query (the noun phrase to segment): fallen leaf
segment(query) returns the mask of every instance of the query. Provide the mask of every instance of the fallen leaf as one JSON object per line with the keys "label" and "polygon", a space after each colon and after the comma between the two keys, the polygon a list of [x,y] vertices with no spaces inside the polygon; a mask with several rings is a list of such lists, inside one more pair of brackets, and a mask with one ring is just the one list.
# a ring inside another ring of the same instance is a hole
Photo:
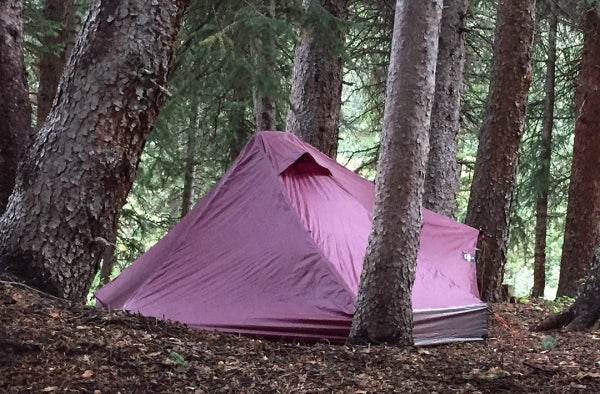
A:
{"label": "fallen leaf", "polygon": [[580,372],[575,376],[579,379],[588,378],[600,378],[600,373],[590,372]]}
{"label": "fallen leaf", "polygon": [[58,386],[49,386],[47,387],[43,389],[42,388],[42,392],[50,392],[54,391],[58,389]]}
{"label": "fallen leaf", "polygon": [[480,374],[480,377],[486,379],[494,379],[503,377],[510,376],[510,372],[506,371],[499,367],[491,367],[491,368],[484,372]]}
{"label": "fallen leaf", "polygon": [[81,377],[87,379],[93,376],[93,374],[92,370],[85,370],[81,376],[83,376]]}

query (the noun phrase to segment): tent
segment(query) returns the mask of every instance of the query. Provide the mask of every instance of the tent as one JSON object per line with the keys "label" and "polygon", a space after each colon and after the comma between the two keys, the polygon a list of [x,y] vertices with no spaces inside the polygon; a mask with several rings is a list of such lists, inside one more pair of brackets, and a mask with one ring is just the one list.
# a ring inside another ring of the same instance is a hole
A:
{"label": "tent", "polygon": [[[232,166],[209,193],[154,246],[95,294],[99,305],[181,322],[203,329],[260,336],[315,341],[322,339],[337,343],[343,342],[349,333],[371,222],[371,214],[374,198],[374,184],[354,173],[291,134],[278,132],[259,132],[251,139]],[[485,304],[479,300],[473,258],[478,230],[427,210],[423,210],[423,224],[412,296],[414,315],[414,337],[417,345],[480,339],[486,336],[487,313]]]}

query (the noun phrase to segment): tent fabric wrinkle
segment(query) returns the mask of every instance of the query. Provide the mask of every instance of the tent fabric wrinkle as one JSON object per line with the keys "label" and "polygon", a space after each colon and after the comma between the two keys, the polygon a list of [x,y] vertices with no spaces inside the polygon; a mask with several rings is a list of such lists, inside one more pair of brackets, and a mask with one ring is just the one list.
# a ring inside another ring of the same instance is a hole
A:
{"label": "tent fabric wrinkle", "polygon": [[[310,341],[327,340],[334,343],[343,343],[349,332],[371,225],[374,196],[374,184],[354,173],[291,134],[279,132],[260,132],[253,137],[215,187],[153,247],[137,259],[116,278],[96,292],[97,303],[105,308],[121,309],[163,319],[179,321],[198,328],[270,338],[288,338]],[[463,340],[479,340],[487,336],[487,306],[479,300],[474,264],[464,255],[474,255],[478,230],[424,209],[412,299],[414,314],[414,337],[417,344],[433,344]]]}

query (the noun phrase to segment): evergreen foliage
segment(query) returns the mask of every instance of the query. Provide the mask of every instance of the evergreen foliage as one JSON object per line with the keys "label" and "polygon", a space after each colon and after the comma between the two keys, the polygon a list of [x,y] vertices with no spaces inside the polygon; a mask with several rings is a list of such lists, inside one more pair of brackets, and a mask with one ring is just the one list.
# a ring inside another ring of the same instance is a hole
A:
{"label": "evergreen foliage", "polygon": [[[577,26],[573,26],[564,16],[559,21],[557,42],[556,95],[549,187],[549,216],[547,240],[547,251],[546,284],[550,291],[546,297],[551,297],[557,286],[568,191],[568,182],[570,174],[573,134],[577,111],[575,104],[575,93],[582,43],[582,35]],[[547,39],[547,30],[541,26],[546,22],[543,9],[539,12],[533,63],[534,70],[529,99],[526,128],[520,155],[520,162],[511,225],[509,259],[505,280],[511,283],[523,294],[529,293],[533,272],[535,212],[536,197],[541,186],[538,175],[542,164],[539,159],[540,143],[539,135],[542,124],[542,109],[544,97],[544,75]]]}
{"label": "evergreen foliage", "polygon": [[[295,0],[278,1],[275,19],[263,15],[263,0],[251,0],[246,2],[193,0],[185,15],[168,89],[170,96],[159,117],[144,151],[136,180],[120,219],[117,244],[115,274],[146,250],[179,219],[189,134],[194,136],[195,178],[193,201],[197,200],[211,188],[229,166],[235,152],[235,141],[243,145],[253,132],[252,89],[276,99],[277,123],[282,130],[288,108],[289,85],[297,27],[305,23],[316,26],[326,40],[331,26],[343,23],[348,32],[345,47],[338,48],[344,57],[344,84],[338,156],[340,162],[369,178],[374,178],[383,111],[383,106],[395,2],[368,0],[350,2],[348,22],[337,20],[312,1],[307,8]],[[566,206],[574,124],[577,110],[574,97],[582,45],[579,16],[584,5],[569,1],[560,1],[555,117],[553,130],[547,251],[547,286],[554,289],[557,283]],[[533,72],[525,134],[520,155],[517,186],[510,231],[509,256],[505,280],[515,286],[518,295],[529,293],[533,266],[535,207],[540,163],[537,159],[544,93],[544,68],[547,40],[547,8],[541,0],[538,6],[538,25],[534,53]],[[464,220],[473,171],[482,116],[488,88],[495,23],[496,1],[470,0],[466,22],[466,58],[458,156],[461,172],[456,218]],[[31,93],[37,91],[37,62],[42,51],[55,51],[60,48],[42,47],[40,37],[56,34],[60,26],[43,18],[43,0],[25,1],[26,33],[25,57]],[[88,0],[78,0],[77,4],[82,13],[87,9]],[[275,68],[270,72],[265,60],[275,58]],[[274,40],[274,48],[260,45],[267,38]]]}
{"label": "evergreen foliage", "polygon": [[[24,54],[25,66],[28,77],[28,82],[30,94],[38,91],[39,78],[38,68],[40,56],[46,53],[55,53],[59,52],[63,49],[63,45],[59,44],[48,45],[43,43],[43,38],[49,36],[53,37],[57,36],[59,31],[62,27],[61,23],[47,19],[44,15],[44,0],[26,0],[24,3],[24,19],[25,25],[24,48]],[[74,0],[76,12],[78,29],[80,28],[85,14],[89,6],[89,0]],[[33,109],[35,110],[37,101],[35,98],[32,102]]]}
{"label": "evergreen foliage", "polygon": [[[275,19],[266,17],[260,12],[261,0],[247,2],[225,1],[217,3],[206,1],[195,1],[191,3],[185,15],[168,89],[171,96],[163,108],[146,145],[138,171],[137,178],[121,216],[118,231],[115,268],[113,274],[117,273],[152,245],[179,219],[185,169],[187,135],[191,128],[196,138],[195,155],[196,181],[191,200],[196,201],[212,187],[229,166],[234,158],[229,152],[232,142],[240,131],[232,122],[237,117],[241,121],[242,147],[253,132],[252,87],[277,99],[278,124],[284,125],[289,89],[288,78],[290,73],[295,39],[293,25],[297,20],[298,8],[293,5],[279,2]],[[265,56],[252,56],[262,51],[261,38],[266,36],[275,37],[276,65],[274,73],[269,72],[264,63]]]}

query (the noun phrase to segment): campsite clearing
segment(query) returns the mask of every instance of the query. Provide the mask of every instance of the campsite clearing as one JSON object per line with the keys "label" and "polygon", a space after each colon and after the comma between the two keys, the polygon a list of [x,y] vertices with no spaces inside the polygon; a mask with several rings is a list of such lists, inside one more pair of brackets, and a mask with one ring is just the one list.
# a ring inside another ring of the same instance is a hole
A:
{"label": "campsite clearing", "polygon": [[492,308],[504,322],[493,316],[489,317],[490,339],[482,342],[468,342],[409,349],[400,349],[386,346],[350,347],[321,343],[311,346],[251,339],[242,336],[212,333],[137,315],[69,304],[15,285],[0,284],[0,392],[145,393],[459,393],[600,393],[600,330],[578,333],[554,332],[551,339],[544,340],[547,334],[530,332],[528,328],[538,322],[549,310],[544,304],[493,304]]}

